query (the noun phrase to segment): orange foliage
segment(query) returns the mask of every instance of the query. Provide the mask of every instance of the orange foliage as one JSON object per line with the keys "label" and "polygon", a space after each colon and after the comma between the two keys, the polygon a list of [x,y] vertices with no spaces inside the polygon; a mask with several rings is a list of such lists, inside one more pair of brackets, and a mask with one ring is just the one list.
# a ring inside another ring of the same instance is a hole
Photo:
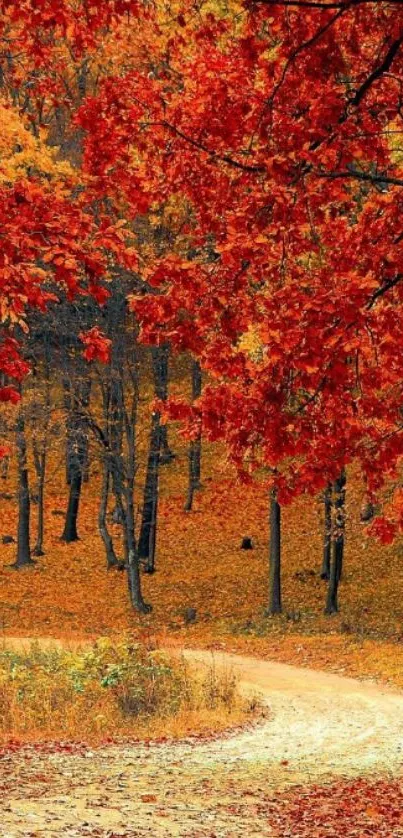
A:
{"label": "orange foliage", "polygon": [[[65,511],[66,491],[60,484],[62,477],[58,472],[47,489],[45,556],[33,567],[18,573],[7,567],[14,560],[14,546],[3,546],[0,576],[1,593],[0,612],[2,635],[92,638],[102,635],[123,635],[134,631],[139,637],[162,640],[165,645],[220,646],[300,664],[381,678],[403,685],[403,652],[399,644],[403,633],[403,613],[400,596],[402,571],[399,543],[387,548],[366,537],[363,525],[358,521],[362,488],[357,477],[348,476],[348,519],[345,576],[341,586],[341,613],[330,618],[323,615],[326,582],[320,580],[322,509],[313,499],[302,499],[285,510],[283,528],[284,557],[283,561],[284,615],[275,619],[264,617],[267,591],[267,503],[263,488],[233,484],[229,467],[218,449],[210,446],[204,453],[204,490],[197,496],[194,510],[191,514],[183,512],[186,477],[186,444],[179,436],[172,436],[173,446],[179,455],[173,464],[162,470],[162,479],[156,575],[143,577],[145,595],[155,608],[150,616],[140,617],[129,607],[126,574],[107,570],[102,545],[96,530],[98,478],[95,473],[84,491],[79,521],[80,542],[68,545],[60,541],[63,517],[51,513]],[[14,533],[16,523],[15,501],[3,500],[0,513],[0,535]],[[183,612],[191,606],[197,610],[197,622],[186,626]],[[244,534],[253,538],[254,551],[242,551],[239,545]]]}

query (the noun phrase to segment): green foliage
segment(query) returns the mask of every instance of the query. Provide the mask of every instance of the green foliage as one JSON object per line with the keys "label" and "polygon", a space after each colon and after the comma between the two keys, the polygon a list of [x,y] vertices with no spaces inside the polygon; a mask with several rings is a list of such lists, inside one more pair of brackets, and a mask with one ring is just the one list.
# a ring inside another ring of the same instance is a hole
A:
{"label": "green foliage", "polygon": [[202,679],[191,677],[183,659],[171,660],[164,652],[148,650],[139,644],[101,638],[93,646],[73,651],[58,649],[45,649],[35,643],[26,651],[20,652],[7,650],[0,651],[0,732],[64,732],[67,736],[77,731],[98,733],[102,731],[125,733],[138,730],[142,723],[156,719],[174,718],[184,712],[215,711],[231,712],[237,701],[235,679],[227,673],[218,676],[213,667]]}

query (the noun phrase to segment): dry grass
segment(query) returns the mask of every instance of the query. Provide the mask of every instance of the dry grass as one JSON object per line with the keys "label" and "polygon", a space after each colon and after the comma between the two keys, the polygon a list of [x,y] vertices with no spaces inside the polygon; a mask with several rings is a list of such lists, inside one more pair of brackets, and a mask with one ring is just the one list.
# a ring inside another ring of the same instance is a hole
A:
{"label": "dry grass", "polygon": [[225,671],[216,672],[212,666],[202,674],[193,672],[182,658],[169,656],[160,650],[150,651],[136,643],[126,642],[115,643],[103,637],[94,644],[71,650],[35,643],[24,650],[9,648],[0,652],[0,738],[37,741],[55,739],[98,741],[107,738],[129,737],[138,739],[168,737],[177,738],[186,735],[221,731],[244,722],[254,705],[240,697],[233,673]]}

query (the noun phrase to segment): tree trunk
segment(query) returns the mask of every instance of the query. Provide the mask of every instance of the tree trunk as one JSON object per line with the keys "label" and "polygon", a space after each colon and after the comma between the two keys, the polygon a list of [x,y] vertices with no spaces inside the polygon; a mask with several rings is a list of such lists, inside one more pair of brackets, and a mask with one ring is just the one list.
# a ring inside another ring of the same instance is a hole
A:
{"label": "tree trunk", "polygon": [[331,554],[332,532],[332,487],[330,483],[326,488],[324,494],[324,530],[323,553],[321,575],[321,579],[326,580],[330,580]]}
{"label": "tree trunk", "polygon": [[[168,343],[163,345],[152,347],[151,351],[152,355],[152,360],[154,384],[154,390],[156,398],[166,403],[168,395],[169,361],[170,348]],[[159,465],[169,464],[175,457],[169,445],[168,438],[168,429],[166,423],[160,427],[160,450]]]}
{"label": "tree trunk", "polygon": [[[193,504],[194,494],[196,490],[200,489],[201,485],[201,431],[199,431],[197,438],[190,441],[189,452],[189,470],[188,491],[186,501],[184,507],[185,511],[191,511]],[[200,398],[202,390],[202,373],[199,361],[193,360],[192,367],[192,400],[193,402]]]}
{"label": "tree trunk", "polygon": [[31,560],[30,540],[30,505],[29,478],[27,462],[27,448],[25,432],[25,422],[22,412],[20,412],[17,421],[17,431],[16,438],[18,470],[18,523],[17,546],[17,557],[14,567],[19,568],[35,563]]}
{"label": "tree trunk", "polygon": [[344,556],[345,530],[345,519],[346,473],[344,468],[339,479],[335,484],[336,501],[335,502],[335,525],[336,529],[337,565],[338,583],[342,579]]}
{"label": "tree trunk", "polygon": [[125,524],[126,538],[127,560],[128,584],[132,605],[135,610],[141,613],[148,613],[152,610],[150,605],[146,604],[142,596],[140,571],[139,554],[136,547],[135,530],[134,499],[135,455],[135,439],[134,420],[129,424],[126,420],[126,434],[128,449],[125,488]]}
{"label": "tree trunk", "polygon": [[44,495],[46,468],[46,444],[44,441],[41,453],[34,449],[34,454],[35,466],[38,478],[37,488],[38,504],[37,535],[36,544],[32,553],[36,556],[43,556],[44,554],[43,546],[44,538]]}
{"label": "tree trunk", "polygon": [[82,476],[81,469],[77,468],[75,472],[71,471],[70,482],[70,487],[68,505],[66,515],[65,524],[61,540],[67,543],[71,543],[79,540],[77,528],[77,523],[81,493],[82,481]]}
{"label": "tree trunk", "polygon": [[155,570],[155,555],[159,484],[159,468],[161,448],[161,432],[160,415],[157,411],[152,416],[149,450],[143,500],[142,516],[138,548],[138,557],[144,561],[144,571],[152,574]]}
{"label": "tree trunk", "polygon": [[344,505],[345,499],[345,489],[346,477],[344,469],[338,480],[335,481],[333,489],[335,498],[334,503],[334,515],[332,545],[332,557],[325,613],[330,615],[338,612],[338,588],[342,573],[344,545],[345,511]]}
{"label": "tree trunk", "polygon": [[270,508],[270,542],[269,565],[269,599],[268,612],[271,616],[282,612],[281,587],[281,507],[277,500],[275,491],[271,493]]}
{"label": "tree trunk", "polygon": [[10,460],[9,455],[6,454],[1,458],[0,463],[0,475],[1,479],[6,480],[7,480],[9,471],[9,462]]}
{"label": "tree trunk", "polygon": [[66,485],[70,487],[71,477],[70,471],[71,457],[70,453],[71,447],[71,412],[72,408],[71,387],[71,383],[69,377],[64,377],[62,382],[63,386],[63,403],[64,409],[67,415],[66,428],[65,451],[65,473]]}
{"label": "tree trunk", "polygon": [[119,562],[115,552],[112,538],[108,529],[106,519],[110,480],[110,472],[109,463],[105,457],[103,465],[103,478],[100,498],[100,502],[98,516],[98,526],[101,537],[104,544],[108,569],[119,565]]}
{"label": "tree trunk", "polygon": [[85,463],[88,452],[88,438],[87,429],[81,411],[88,407],[91,388],[91,379],[86,379],[79,384],[76,392],[73,397],[73,404],[70,403],[70,413],[68,423],[68,452],[67,473],[70,490],[64,530],[60,540],[70,543],[79,540],[77,528],[77,523]]}

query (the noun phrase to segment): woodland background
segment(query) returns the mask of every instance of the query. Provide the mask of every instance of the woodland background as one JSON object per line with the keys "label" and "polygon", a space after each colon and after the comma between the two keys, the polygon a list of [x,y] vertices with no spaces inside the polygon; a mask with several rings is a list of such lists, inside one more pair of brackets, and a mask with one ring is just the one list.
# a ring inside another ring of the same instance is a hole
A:
{"label": "woodland background", "polygon": [[[120,735],[120,719],[174,718],[185,695],[187,714],[175,734],[241,722],[257,705],[239,706],[233,681],[209,680],[193,695],[185,672],[153,656],[157,645],[230,649],[403,686],[402,529],[403,382],[402,155],[403,3],[399,0],[113,0],[0,0],[0,539],[0,638],[0,701],[11,719],[1,757],[18,763],[34,795],[44,775],[29,776],[30,765],[43,765],[36,738],[58,738],[57,720],[77,740],[77,709],[103,707],[102,734]],[[255,788],[256,810],[297,835],[323,835],[402,834],[400,779],[378,778],[286,791],[278,805]],[[61,640],[61,651],[34,649],[25,656],[7,649],[7,637]],[[92,650],[66,656],[65,645],[98,641]],[[15,720],[22,739],[34,740],[32,751],[9,739]],[[238,790],[232,788],[228,811],[239,811]]]}
{"label": "woodland background", "polygon": [[[300,2],[143,4],[129,0],[95,4],[2,3],[1,33],[2,341],[2,511],[4,535],[4,630],[37,631],[58,605],[82,581],[89,589],[67,613],[77,625],[94,610],[94,633],[133,623],[123,595],[126,580],[133,610],[149,614],[155,589],[156,619],[179,630],[178,621],[243,634],[303,631],[400,639],[398,544],[380,547],[367,533],[390,545],[401,526],[400,456],[401,448],[400,132],[401,12],[399,3]],[[330,621],[322,618],[339,612],[338,585],[343,579],[346,599],[342,617]],[[105,619],[117,595],[120,615]],[[78,571],[67,587],[64,581],[71,566]],[[343,562],[347,526],[350,559]]]}

